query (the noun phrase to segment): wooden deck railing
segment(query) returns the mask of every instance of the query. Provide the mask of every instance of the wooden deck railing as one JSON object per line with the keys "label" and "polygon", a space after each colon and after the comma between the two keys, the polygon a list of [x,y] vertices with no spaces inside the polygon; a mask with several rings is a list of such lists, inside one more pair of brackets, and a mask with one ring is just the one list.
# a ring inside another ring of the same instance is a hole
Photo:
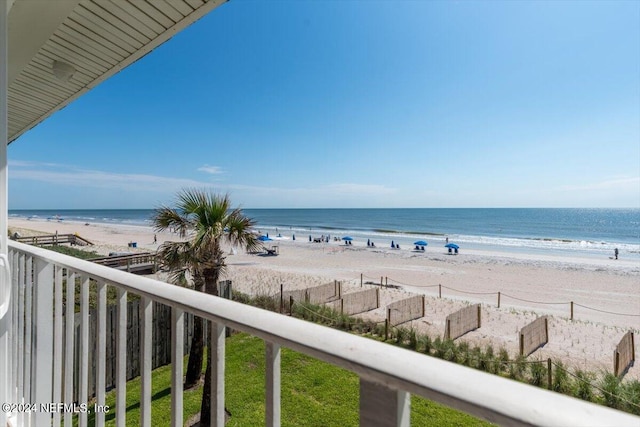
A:
{"label": "wooden deck railing", "polygon": [[28,236],[14,237],[13,240],[23,243],[38,246],[49,246],[63,244],[68,244],[82,246],[93,245],[93,243],[76,234],[52,234],[50,235]]}
{"label": "wooden deck railing", "polygon": [[[128,292],[141,295],[141,381],[140,422],[143,427],[151,424],[151,347],[152,304],[159,303],[172,307],[172,351],[171,426],[181,426],[183,417],[183,327],[185,311],[211,320],[210,338],[212,357],[212,425],[224,426],[224,387],[243,387],[235,384],[225,384],[225,328],[229,327],[257,336],[266,342],[265,420],[267,426],[279,426],[281,416],[280,389],[280,348],[286,347],[353,372],[360,377],[360,426],[410,426],[410,392],[497,423],[507,425],[593,425],[638,426],[640,418],[608,408],[596,405],[372,340],[139,276],[16,242],[10,242],[11,290],[9,347],[0,348],[0,356],[6,353],[9,363],[10,375],[0,381],[8,381],[11,402],[38,404],[57,402],[71,404],[73,400],[73,371],[80,371],[80,403],[87,403],[89,322],[89,283],[96,282],[97,288],[96,404],[105,405],[106,294],[108,286],[117,289],[119,311],[116,324],[117,362],[116,385],[116,424],[124,427],[126,420],[126,305]],[[72,425],[72,414],[39,412],[14,412],[8,417],[13,426]],[[63,335],[63,317],[72,318],[76,301],[80,305],[81,323],[80,343],[75,341],[71,321],[66,324],[67,333]],[[75,301],[75,286],[62,286],[65,278],[67,283],[79,283],[81,300]],[[105,413],[96,413],[96,426],[104,426]],[[87,426],[87,413],[79,413],[79,426]],[[79,346],[80,360],[74,364],[74,349]]]}

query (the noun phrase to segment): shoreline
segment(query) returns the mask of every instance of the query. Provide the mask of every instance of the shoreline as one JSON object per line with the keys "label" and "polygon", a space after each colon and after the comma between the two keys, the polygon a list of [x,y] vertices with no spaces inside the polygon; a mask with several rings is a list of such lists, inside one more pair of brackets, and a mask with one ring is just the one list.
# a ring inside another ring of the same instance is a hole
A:
{"label": "shoreline", "polygon": [[[496,350],[503,345],[513,356],[517,349],[517,331],[540,315],[550,315],[550,342],[529,358],[556,357],[571,366],[592,370],[611,369],[611,356],[617,342],[627,330],[640,331],[640,264],[631,260],[598,260],[570,257],[541,256],[464,250],[457,256],[447,254],[445,248],[428,247],[424,254],[407,249],[367,248],[366,242],[347,246],[343,242],[311,243],[306,240],[281,239],[265,242],[265,246],[279,245],[280,256],[269,257],[245,253],[241,249],[232,255],[227,247],[227,278],[233,281],[235,290],[246,293],[276,295],[283,283],[285,290],[305,288],[335,280],[343,281],[346,293],[360,290],[360,279],[378,284],[382,280],[401,288],[381,288],[381,308],[360,315],[378,321],[384,319],[385,304],[407,297],[409,293],[426,295],[426,317],[410,322],[405,326],[440,337],[444,330],[444,319],[448,313],[473,303],[482,303],[482,327],[459,339],[473,343],[491,343]],[[178,240],[175,233],[155,233],[150,227],[138,226],[23,220],[9,218],[9,229],[29,229],[44,233],[75,233],[97,244],[87,249],[106,255],[110,252],[134,252],[155,251],[165,240]],[[640,363],[630,369],[625,378],[640,379]],[[569,319],[571,301],[575,302],[574,321]],[[138,248],[127,248],[128,241],[136,241]],[[501,307],[497,308],[497,292],[501,292]],[[153,243],[153,234],[157,234],[157,244]]]}

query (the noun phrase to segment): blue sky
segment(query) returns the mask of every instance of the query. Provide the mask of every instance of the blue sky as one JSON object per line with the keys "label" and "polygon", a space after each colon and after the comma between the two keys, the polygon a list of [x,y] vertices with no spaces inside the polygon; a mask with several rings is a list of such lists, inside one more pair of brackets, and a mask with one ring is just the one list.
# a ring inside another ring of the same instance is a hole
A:
{"label": "blue sky", "polygon": [[172,201],[179,188],[195,187],[230,193],[234,202],[246,208],[306,207],[640,207],[640,1],[536,2],[442,1],[244,1],[232,0],[16,140],[9,147],[9,209],[120,208],[152,208]]}

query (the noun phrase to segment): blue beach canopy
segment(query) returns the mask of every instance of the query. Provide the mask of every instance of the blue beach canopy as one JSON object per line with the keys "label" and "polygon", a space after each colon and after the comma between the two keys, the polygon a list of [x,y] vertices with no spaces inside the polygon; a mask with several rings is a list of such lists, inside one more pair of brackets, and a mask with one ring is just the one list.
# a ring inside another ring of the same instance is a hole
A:
{"label": "blue beach canopy", "polygon": [[258,237],[258,240],[261,241],[271,241],[272,239],[267,236],[262,235]]}
{"label": "blue beach canopy", "polygon": [[349,236],[346,236],[342,238],[342,240],[347,241],[352,241],[353,239],[353,238]]}
{"label": "blue beach canopy", "polygon": [[425,241],[422,240],[418,241],[417,241],[413,243],[415,245],[422,246],[426,246],[429,244]]}
{"label": "blue beach canopy", "polygon": [[458,245],[453,243],[448,243],[450,244],[446,244],[445,247],[455,249],[459,249],[459,246]]}

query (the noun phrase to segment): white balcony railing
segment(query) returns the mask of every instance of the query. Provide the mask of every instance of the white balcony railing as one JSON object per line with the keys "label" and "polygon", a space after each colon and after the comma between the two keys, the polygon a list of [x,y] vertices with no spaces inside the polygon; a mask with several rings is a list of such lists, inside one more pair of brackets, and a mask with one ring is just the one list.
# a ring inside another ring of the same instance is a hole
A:
{"label": "white balcony railing", "polygon": [[[40,404],[54,402],[73,404],[73,373],[79,372],[79,403],[86,403],[89,377],[88,336],[89,282],[93,279],[97,284],[96,403],[105,405],[106,290],[109,285],[117,288],[119,308],[116,325],[117,360],[116,377],[116,422],[125,426],[126,408],[126,302],[128,292],[141,296],[141,426],[151,426],[151,311],[154,301],[172,307],[172,426],[182,426],[183,412],[182,400],[183,364],[174,362],[183,360],[183,332],[184,312],[192,313],[214,322],[210,331],[214,364],[212,371],[212,425],[224,425],[224,388],[242,386],[225,383],[225,326],[257,336],[266,342],[265,418],[267,426],[278,426],[280,422],[280,347],[286,347],[354,372],[360,377],[360,424],[367,426],[410,426],[410,392],[497,423],[507,425],[557,425],[639,426],[640,418],[621,412],[429,357],[424,355],[293,318],[211,296],[19,243],[9,242],[9,262],[12,270],[9,347],[0,350],[9,354],[9,377],[0,381],[9,381],[9,397],[13,403]],[[71,412],[49,413],[39,411],[30,413],[18,412],[8,414],[12,426],[72,425]],[[81,342],[74,342],[73,322],[68,322],[63,335],[63,316],[73,318],[75,286],[68,286],[63,297],[63,277],[70,283],[80,282]],[[96,426],[104,425],[105,413],[96,413]],[[87,413],[79,413],[79,426],[87,426]],[[75,345],[80,349],[79,362],[73,359]]]}

